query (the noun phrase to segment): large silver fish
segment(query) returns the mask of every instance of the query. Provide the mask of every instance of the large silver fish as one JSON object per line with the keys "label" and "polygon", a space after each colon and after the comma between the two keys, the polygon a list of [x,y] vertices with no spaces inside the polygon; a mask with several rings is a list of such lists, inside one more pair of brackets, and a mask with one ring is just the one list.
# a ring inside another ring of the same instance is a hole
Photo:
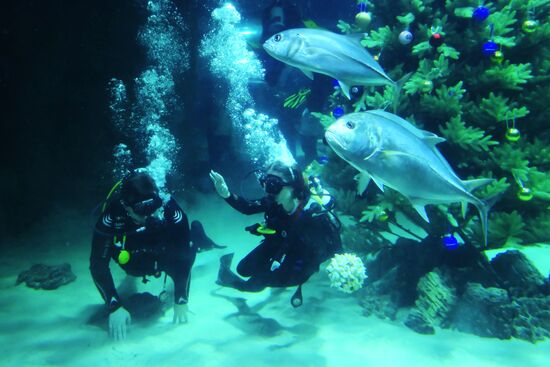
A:
{"label": "large silver fish", "polygon": [[278,60],[302,70],[309,78],[313,78],[313,72],[324,74],[338,80],[345,97],[350,98],[349,87],[356,85],[371,86],[390,85],[396,88],[395,95],[397,99],[402,83],[408,75],[396,83],[389,77],[366,49],[360,43],[363,34],[349,36],[343,35],[320,29],[299,28],[291,29],[275,34],[262,45],[267,53]]}
{"label": "large silver fish", "polygon": [[380,110],[374,110],[365,112],[348,114],[339,119],[327,129],[325,136],[328,143],[337,154],[362,173],[363,183],[361,190],[365,188],[371,178],[383,192],[385,185],[406,196],[423,219],[429,222],[424,206],[430,204],[462,202],[464,212],[468,203],[473,204],[478,210],[480,215],[485,245],[487,241],[487,228],[488,212],[493,203],[480,200],[470,192],[491,183],[493,179],[461,180],[435,146],[445,140],[432,133],[419,129],[396,115]]}

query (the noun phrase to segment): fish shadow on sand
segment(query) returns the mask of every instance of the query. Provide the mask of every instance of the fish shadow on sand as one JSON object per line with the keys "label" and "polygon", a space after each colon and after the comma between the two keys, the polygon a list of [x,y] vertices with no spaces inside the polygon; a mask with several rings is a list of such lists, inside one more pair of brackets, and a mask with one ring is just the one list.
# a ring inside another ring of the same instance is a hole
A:
{"label": "fish shadow on sand", "polygon": [[[159,300],[159,298],[147,292],[133,294],[126,298],[124,307],[128,310],[132,318],[132,324],[136,324],[144,326],[149,326],[154,324],[162,317],[167,306]],[[96,326],[108,330],[108,325],[109,311],[102,305],[96,305],[94,306],[90,306],[87,312],[89,315],[87,322],[87,324]]]}
{"label": "fish shadow on sand", "polygon": [[271,302],[283,291],[273,290],[270,296],[265,300],[253,306],[249,306],[246,299],[242,297],[233,297],[219,294],[217,289],[210,292],[212,296],[225,299],[231,303],[237,308],[237,312],[225,316],[224,320],[243,332],[248,335],[269,338],[274,338],[289,332],[293,339],[287,343],[281,344],[270,345],[269,349],[273,350],[287,348],[301,341],[311,338],[317,334],[318,328],[312,324],[301,323],[291,326],[284,326],[276,320],[272,318],[263,317],[259,312],[264,307]]}

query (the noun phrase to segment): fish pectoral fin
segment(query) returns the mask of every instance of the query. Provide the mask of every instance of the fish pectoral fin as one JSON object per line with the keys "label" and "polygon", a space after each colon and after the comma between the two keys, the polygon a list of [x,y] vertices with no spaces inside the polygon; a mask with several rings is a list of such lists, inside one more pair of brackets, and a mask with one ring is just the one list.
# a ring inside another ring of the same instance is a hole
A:
{"label": "fish pectoral fin", "polygon": [[357,195],[361,195],[365,192],[367,187],[371,180],[371,176],[367,173],[365,172],[361,172],[361,173],[355,176],[355,178],[357,181]]}
{"label": "fish pectoral fin", "polygon": [[309,70],[304,69],[300,69],[308,78],[312,80],[314,79],[313,72]]}
{"label": "fish pectoral fin", "polygon": [[350,100],[351,100],[349,89],[350,89],[349,85],[348,85],[343,81],[338,80],[338,82],[343,94]]}
{"label": "fish pectoral fin", "polygon": [[[400,156],[405,157],[409,157],[413,158],[418,159],[417,157],[408,153],[400,151],[394,150],[379,150],[376,152],[380,152],[384,157],[396,157]],[[370,157],[369,155],[369,159],[372,155],[372,153]]]}
{"label": "fish pectoral fin", "polygon": [[362,159],[365,161],[369,160],[370,159],[375,156],[375,155],[381,151],[379,148],[376,148],[373,152],[364,158]]}

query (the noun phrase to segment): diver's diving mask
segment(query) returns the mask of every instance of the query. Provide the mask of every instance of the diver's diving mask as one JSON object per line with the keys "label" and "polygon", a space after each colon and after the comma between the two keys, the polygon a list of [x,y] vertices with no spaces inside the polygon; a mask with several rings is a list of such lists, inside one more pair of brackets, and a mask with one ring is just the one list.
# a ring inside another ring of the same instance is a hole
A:
{"label": "diver's diving mask", "polygon": [[130,206],[135,213],[140,216],[149,216],[151,215],[162,206],[162,199],[158,196],[152,196],[154,197],[126,205]]}
{"label": "diver's diving mask", "polygon": [[277,176],[268,174],[260,177],[259,181],[261,185],[267,194],[271,195],[275,195],[279,194],[282,190],[284,186],[290,186],[290,184],[286,182],[281,178]]}

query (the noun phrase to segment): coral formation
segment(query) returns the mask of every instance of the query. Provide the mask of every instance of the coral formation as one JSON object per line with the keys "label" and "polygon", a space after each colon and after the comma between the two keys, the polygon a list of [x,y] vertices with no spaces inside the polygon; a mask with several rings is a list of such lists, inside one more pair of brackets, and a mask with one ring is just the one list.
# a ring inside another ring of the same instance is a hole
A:
{"label": "coral formation", "polygon": [[360,289],[363,285],[364,280],[367,279],[366,270],[360,258],[353,254],[345,253],[343,254],[337,254],[331,259],[329,264],[326,269],[330,282],[331,287],[333,287],[345,293],[352,293]]}

